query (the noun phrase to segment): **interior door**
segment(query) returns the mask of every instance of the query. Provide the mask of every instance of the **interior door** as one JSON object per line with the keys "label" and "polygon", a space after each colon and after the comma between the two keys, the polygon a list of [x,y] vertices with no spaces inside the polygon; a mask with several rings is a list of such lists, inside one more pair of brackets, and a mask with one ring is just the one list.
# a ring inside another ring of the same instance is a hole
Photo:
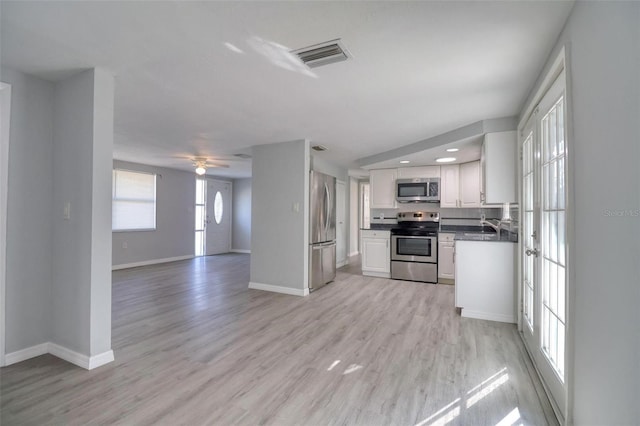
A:
{"label": "interior door", "polygon": [[231,246],[231,207],[232,203],[231,194],[231,183],[223,181],[207,180],[206,225],[206,255],[211,255],[225,253],[229,253]]}
{"label": "interior door", "polygon": [[342,266],[346,263],[347,258],[346,247],[346,230],[345,226],[346,216],[345,202],[346,188],[345,183],[341,181],[337,181],[336,186],[336,259],[337,265]]}
{"label": "interior door", "polygon": [[566,401],[565,366],[566,306],[566,277],[567,257],[566,239],[567,207],[566,174],[567,164],[565,82],[564,71],[541,100],[532,117],[521,133],[522,232],[521,259],[522,334],[526,345],[550,393],[556,410],[564,418]]}

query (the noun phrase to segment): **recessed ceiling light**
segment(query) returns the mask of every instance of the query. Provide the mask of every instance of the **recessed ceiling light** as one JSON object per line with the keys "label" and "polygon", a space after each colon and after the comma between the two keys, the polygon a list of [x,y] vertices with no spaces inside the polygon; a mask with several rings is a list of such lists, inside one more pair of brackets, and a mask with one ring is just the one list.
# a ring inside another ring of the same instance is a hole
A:
{"label": "recessed ceiling light", "polygon": [[411,162],[408,160],[401,160],[400,163],[403,164],[407,164]]}
{"label": "recessed ceiling light", "polygon": [[444,157],[442,158],[438,158],[437,157],[436,162],[441,163],[446,163],[456,161],[456,158],[452,157]]}
{"label": "recessed ceiling light", "polygon": [[448,152],[456,152],[460,150],[457,148],[450,148],[445,150]]}

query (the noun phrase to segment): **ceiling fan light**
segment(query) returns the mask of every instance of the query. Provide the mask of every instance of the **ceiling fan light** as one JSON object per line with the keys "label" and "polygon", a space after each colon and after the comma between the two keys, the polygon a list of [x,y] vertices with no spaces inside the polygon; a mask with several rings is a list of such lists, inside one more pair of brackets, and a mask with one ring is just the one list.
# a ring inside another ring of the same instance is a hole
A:
{"label": "ceiling fan light", "polygon": [[206,169],[203,166],[199,165],[195,170],[196,174],[200,175],[204,175],[206,173]]}

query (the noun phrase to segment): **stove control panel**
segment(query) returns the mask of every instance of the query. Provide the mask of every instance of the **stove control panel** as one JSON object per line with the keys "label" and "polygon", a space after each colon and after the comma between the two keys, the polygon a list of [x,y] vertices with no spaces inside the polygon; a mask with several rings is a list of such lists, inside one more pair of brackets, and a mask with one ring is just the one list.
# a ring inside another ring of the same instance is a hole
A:
{"label": "stove control panel", "polygon": [[439,212],[431,212],[419,211],[417,212],[401,212],[397,214],[397,218],[398,222],[439,222]]}

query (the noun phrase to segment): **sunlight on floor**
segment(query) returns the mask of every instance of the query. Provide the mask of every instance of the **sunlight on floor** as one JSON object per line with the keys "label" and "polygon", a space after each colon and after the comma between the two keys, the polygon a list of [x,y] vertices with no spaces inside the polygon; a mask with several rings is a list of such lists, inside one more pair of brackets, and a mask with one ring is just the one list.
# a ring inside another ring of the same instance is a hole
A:
{"label": "sunlight on floor", "polygon": [[[457,405],[462,399],[458,398],[453,401],[429,417],[415,425],[418,426],[425,426],[440,425],[444,425],[459,415],[460,409]],[[432,422],[435,418],[437,421]]]}
{"label": "sunlight on floor", "polygon": [[340,360],[335,360],[327,370],[328,371],[330,371],[336,366],[340,363]]}
{"label": "sunlight on floor", "polygon": [[346,375],[354,372],[358,370],[363,368],[363,366],[356,364],[352,364],[344,371],[343,375]]}
{"label": "sunlight on floor", "polygon": [[[504,384],[509,381],[509,376],[505,367],[483,381],[479,384],[468,391],[464,397],[456,399],[439,410],[435,413],[415,425],[416,426],[442,426],[451,422]],[[519,408],[515,407],[512,411],[503,418],[496,426],[506,426],[521,425]]]}
{"label": "sunlight on floor", "polygon": [[519,426],[523,424],[523,423],[518,421],[521,419],[520,414],[518,407],[517,407],[504,417],[500,422],[495,425],[498,426]]}
{"label": "sunlight on floor", "polygon": [[500,386],[505,383],[509,380],[509,376],[506,372],[506,367],[488,379],[484,381],[466,394],[472,396],[468,397],[466,407],[469,408],[488,395]]}

